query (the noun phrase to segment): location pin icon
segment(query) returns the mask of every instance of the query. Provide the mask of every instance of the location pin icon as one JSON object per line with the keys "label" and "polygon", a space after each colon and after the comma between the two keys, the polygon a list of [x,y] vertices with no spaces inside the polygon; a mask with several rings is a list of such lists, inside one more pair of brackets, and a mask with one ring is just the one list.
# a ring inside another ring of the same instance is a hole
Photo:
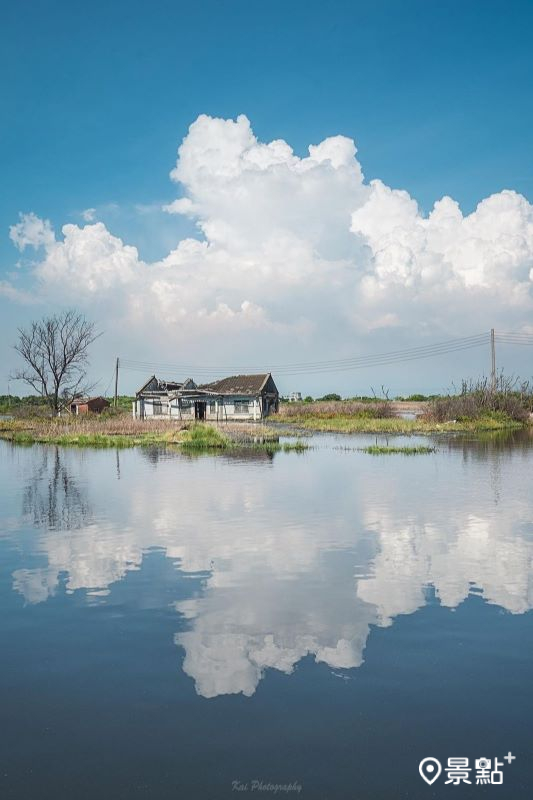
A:
{"label": "location pin icon", "polygon": [[435,758],[431,757],[427,757],[420,762],[419,767],[419,771],[422,778],[431,786],[439,777],[442,771],[442,767],[439,761]]}

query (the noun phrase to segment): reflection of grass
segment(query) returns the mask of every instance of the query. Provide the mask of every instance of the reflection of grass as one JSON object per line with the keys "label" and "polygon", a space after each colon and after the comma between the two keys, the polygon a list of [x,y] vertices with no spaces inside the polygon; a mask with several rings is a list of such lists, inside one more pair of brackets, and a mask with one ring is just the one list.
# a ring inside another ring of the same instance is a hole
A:
{"label": "reflection of grass", "polygon": [[283,452],[289,452],[293,451],[296,452],[303,452],[308,449],[309,449],[309,445],[305,442],[300,439],[296,440],[298,441],[283,444]]}
{"label": "reflection of grass", "polygon": [[282,451],[285,452],[293,452],[302,453],[309,449],[309,445],[300,439],[298,439],[294,442],[289,442],[281,443],[278,441],[269,441],[256,445],[256,449],[261,449],[269,453],[274,453]]}
{"label": "reflection of grass", "polygon": [[374,455],[399,454],[408,455],[427,454],[435,452],[436,448],[428,446],[418,445],[420,446],[382,446],[377,444],[362,448],[363,452]]}

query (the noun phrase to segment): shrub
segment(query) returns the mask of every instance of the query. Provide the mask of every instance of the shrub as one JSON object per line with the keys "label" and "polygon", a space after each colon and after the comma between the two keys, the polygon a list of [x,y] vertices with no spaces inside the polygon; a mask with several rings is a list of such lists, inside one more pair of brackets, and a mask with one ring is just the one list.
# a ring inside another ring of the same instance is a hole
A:
{"label": "shrub", "polygon": [[224,449],[228,447],[229,443],[228,438],[217,429],[207,425],[199,423],[184,431],[180,443],[183,448],[196,450],[209,449]]}
{"label": "shrub", "polygon": [[479,419],[481,417],[489,417],[502,421],[507,418],[519,422],[525,422],[533,408],[533,389],[528,382],[520,381],[500,375],[494,389],[488,379],[484,378],[477,381],[462,381],[461,391],[457,394],[439,397],[431,401],[426,414],[427,418],[440,422],[455,420]]}
{"label": "shrub", "polygon": [[341,396],[338,394],[334,393],[330,393],[325,395],[321,398],[319,398],[319,400],[324,401],[341,401]]}

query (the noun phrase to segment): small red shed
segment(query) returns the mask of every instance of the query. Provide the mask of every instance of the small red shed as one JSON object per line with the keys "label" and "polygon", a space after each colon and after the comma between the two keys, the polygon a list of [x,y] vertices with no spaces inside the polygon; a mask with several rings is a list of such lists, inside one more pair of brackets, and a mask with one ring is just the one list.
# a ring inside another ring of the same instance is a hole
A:
{"label": "small red shed", "polygon": [[70,408],[71,413],[78,415],[80,414],[95,413],[101,413],[106,408],[110,406],[110,404],[106,398],[99,396],[98,397],[86,398],[79,398],[72,401]]}

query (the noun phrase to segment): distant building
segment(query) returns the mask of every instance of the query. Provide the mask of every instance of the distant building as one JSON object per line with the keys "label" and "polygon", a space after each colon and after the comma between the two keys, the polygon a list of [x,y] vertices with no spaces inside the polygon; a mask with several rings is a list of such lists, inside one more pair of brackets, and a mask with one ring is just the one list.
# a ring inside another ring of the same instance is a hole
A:
{"label": "distant building", "polygon": [[288,401],[291,402],[301,402],[302,400],[302,396],[300,392],[291,392],[288,397]]}
{"label": "distant building", "polygon": [[100,397],[84,398],[78,398],[72,401],[70,405],[70,412],[76,415],[91,413],[100,413],[110,405],[106,398],[99,396]]}
{"label": "distant building", "polygon": [[198,385],[190,378],[182,382],[160,380],[154,375],[138,390],[133,406],[133,417],[142,419],[161,418],[208,420],[206,421],[261,420],[279,409],[279,394],[271,373],[255,375],[241,375],[228,377],[206,384]]}

